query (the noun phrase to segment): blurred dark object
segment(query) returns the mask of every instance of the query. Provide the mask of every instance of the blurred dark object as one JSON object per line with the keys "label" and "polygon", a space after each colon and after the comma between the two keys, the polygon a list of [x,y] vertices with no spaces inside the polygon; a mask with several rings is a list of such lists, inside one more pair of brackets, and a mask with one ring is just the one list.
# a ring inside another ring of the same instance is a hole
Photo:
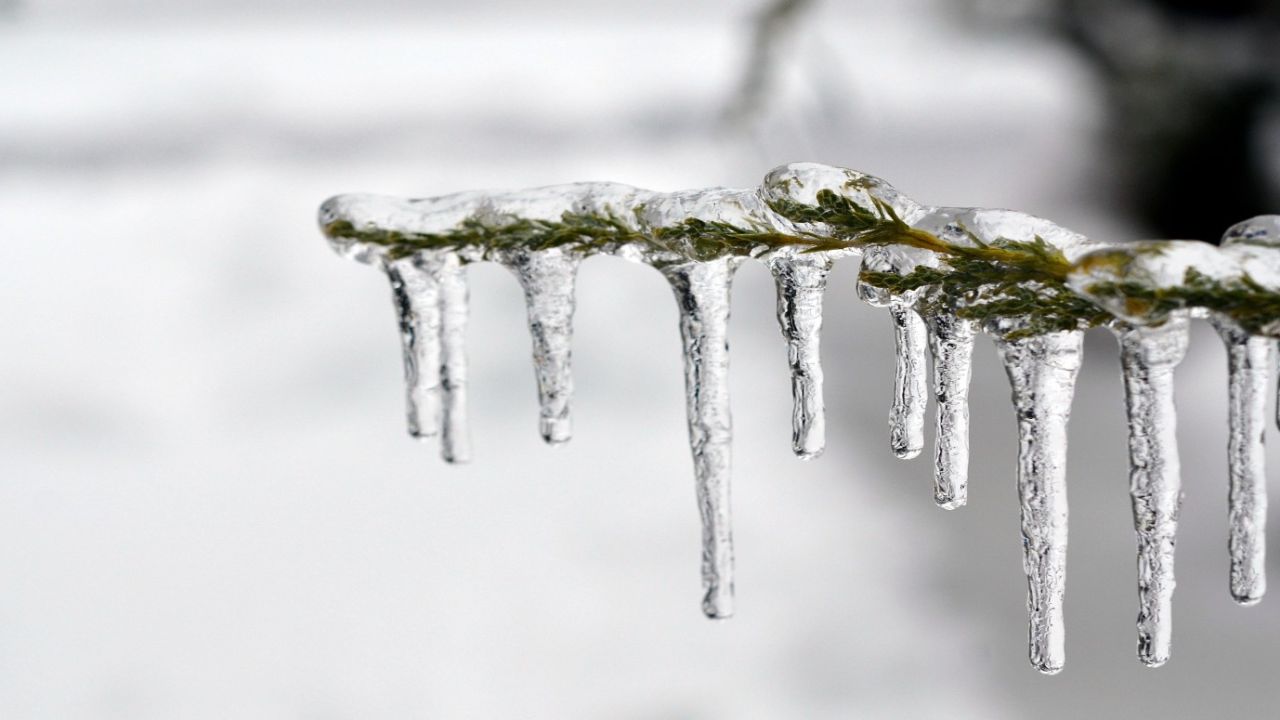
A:
{"label": "blurred dark object", "polygon": [[1280,190],[1273,172],[1269,175],[1264,136],[1280,101],[1280,0],[1024,0],[1007,4],[973,0],[966,5],[969,18],[986,27],[1016,25],[1049,33],[1069,43],[1093,67],[1102,82],[1108,114],[1107,167],[1115,170],[1113,191],[1122,208],[1158,236],[1215,241],[1230,224],[1256,214],[1280,212]]}
{"label": "blurred dark object", "polygon": [[724,114],[724,121],[731,125],[739,125],[758,115],[765,105],[767,97],[777,84],[779,57],[796,32],[798,19],[815,4],[812,0],[770,0],[755,15],[752,21],[752,31],[751,42],[741,83]]}

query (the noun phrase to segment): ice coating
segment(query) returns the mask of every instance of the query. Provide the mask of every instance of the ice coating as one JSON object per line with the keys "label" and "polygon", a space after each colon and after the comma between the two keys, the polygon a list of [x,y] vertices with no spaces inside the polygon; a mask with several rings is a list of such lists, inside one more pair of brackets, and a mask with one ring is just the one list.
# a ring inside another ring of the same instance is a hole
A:
{"label": "ice coating", "polygon": [[1230,245],[1245,244],[1280,249],[1280,215],[1271,214],[1257,216],[1237,223],[1226,230],[1222,238],[1222,245],[1226,246]]}
{"label": "ice coating", "polygon": [[1137,651],[1140,660],[1149,667],[1158,667],[1170,659],[1172,627],[1172,598],[1175,586],[1174,564],[1175,538],[1182,497],[1179,456],[1177,448],[1173,377],[1174,371],[1185,355],[1189,339],[1188,322],[1185,318],[1175,318],[1160,326],[1150,328],[1118,324],[1114,329],[1120,344],[1128,428],[1130,494],[1137,540],[1137,562],[1139,609],[1137,621]]}
{"label": "ice coating", "polygon": [[1199,317],[1210,313],[1228,317],[1248,332],[1271,337],[1280,337],[1280,244],[1275,240],[1280,231],[1280,216],[1260,216],[1233,226],[1225,233],[1221,247],[1193,240],[1142,241],[1109,246],[1086,254],[1075,262],[1065,282],[1074,290],[1130,324],[1158,324],[1179,311],[1187,310]]}
{"label": "ice coating", "polygon": [[571,369],[571,350],[574,295],[579,257],[558,248],[540,251],[514,250],[505,255],[503,262],[516,276],[524,292],[533,347],[532,353],[540,407],[539,430],[544,440],[551,445],[567,442],[571,436],[570,404],[573,388]]}
{"label": "ice coating", "polygon": [[930,213],[932,217],[945,218],[948,224],[961,226],[971,234],[970,238],[990,245],[1002,239],[1027,242],[1039,236],[1048,244],[1060,251],[1070,260],[1104,245],[1050,220],[1018,211],[996,208],[939,208]]}
{"label": "ice coating", "polygon": [[1043,218],[1003,209],[941,207],[932,209],[916,225],[956,250],[954,258],[944,260],[944,265],[959,266],[965,271],[953,273],[952,287],[925,287],[920,300],[929,307],[946,309],[980,323],[983,330],[995,336],[1017,337],[1070,329],[1087,329],[1103,320],[1063,282],[1072,261],[1104,245]]}
{"label": "ice coating", "polygon": [[949,510],[963,506],[967,501],[969,445],[969,421],[968,392],[971,376],[971,361],[975,335],[974,323],[948,313],[933,313],[925,318],[929,331],[929,343],[933,365],[935,409],[934,498],[939,507]]}
{"label": "ice coating", "polygon": [[1265,565],[1265,532],[1267,501],[1263,433],[1265,425],[1266,388],[1272,365],[1274,340],[1250,335],[1229,319],[1214,317],[1211,321],[1226,346],[1228,357],[1229,390],[1228,395],[1229,424],[1228,450],[1229,490],[1228,494],[1230,577],[1230,591],[1234,600],[1243,605],[1252,605],[1261,600],[1266,588]]}
{"label": "ice coating", "polygon": [[801,459],[820,455],[825,436],[820,355],[823,289],[834,259],[861,255],[858,297],[891,312],[897,355],[891,437],[894,453],[906,458],[921,452],[926,401],[925,348],[932,357],[935,405],[934,498],[948,510],[967,501],[969,363],[977,329],[993,336],[1011,382],[1020,438],[1018,468],[1033,667],[1050,674],[1062,668],[1066,540],[1066,428],[1084,329],[1108,325],[1120,339],[1129,425],[1130,483],[1138,546],[1138,657],[1153,667],[1169,659],[1174,537],[1180,496],[1172,389],[1173,369],[1185,351],[1187,317],[1213,318],[1228,347],[1231,368],[1230,529],[1232,593],[1242,603],[1262,596],[1265,495],[1261,450],[1263,394],[1280,325],[1280,216],[1259,216],[1229,229],[1220,248],[1192,241],[1103,244],[1040,218],[1009,210],[922,206],[869,174],[809,162],[777,167],[758,188],[655,192],[613,183],[581,183],[517,191],[461,193],[418,201],[358,194],[333,197],[321,206],[320,222],[335,252],[385,269],[392,285],[405,359],[407,412],[411,434],[426,436],[439,426],[444,458],[459,463],[470,458],[466,418],[466,263],[498,261],[516,273],[526,296],[543,437],[554,444],[568,439],[574,278],[582,258],[605,253],[654,266],[668,278],[678,302],[685,361],[688,424],[702,527],[703,610],[711,618],[729,617],[733,610],[733,559],[729,509],[731,425],[727,382],[729,290],[732,272],[745,257],[764,261],[776,279],[778,321],[787,347],[793,392],[792,447]]}
{"label": "ice coating", "polygon": [[1067,331],[1014,340],[997,339],[997,349],[1011,382],[1019,436],[1017,484],[1020,501],[1025,570],[1028,582],[1029,658],[1034,668],[1049,675],[1060,671],[1065,663],[1063,607],[1066,563],[1068,513],[1066,479],[1067,428],[1075,382],[1080,367],[1083,332]]}
{"label": "ice coating", "polygon": [[1238,275],[1239,269],[1230,257],[1217,248],[1204,242],[1188,240],[1137,241],[1116,247],[1101,248],[1080,258],[1068,276],[1066,284],[1128,323],[1141,325],[1162,323],[1174,312],[1195,308],[1187,302],[1155,304],[1122,291],[1114,286],[1122,282],[1135,289],[1140,288],[1155,291],[1182,286],[1188,270],[1192,269],[1209,277],[1222,278]]}
{"label": "ice coating", "polygon": [[929,209],[903,194],[880,178],[850,169],[808,162],[786,164],[767,173],[758,192],[762,200],[784,224],[802,232],[812,232],[825,237],[838,237],[848,235],[848,230],[840,221],[839,217],[824,212],[808,218],[788,212],[788,206],[823,207],[823,194],[829,194],[837,199],[847,199],[867,208],[881,202],[905,222],[911,224],[920,219]]}
{"label": "ice coating", "polygon": [[1106,246],[1047,219],[1012,210],[992,208],[954,207],[929,208],[914,225],[933,234],[948,243],[967,248],[973,248],[1009,242],[1028,243],[1039,237],[1050,247],[1059,251],[1069,260]]}
{"label": "ice coating", "polygon": [[781,256],[770,259],[768,263],[777,287],[777,318],[787,346],[793,398],[792,447],[795,454],[802,459],[814,459],[823,452],[825,445],[825,415],[823,395],[823,374],[820,357],[820,341],[823,295],[832,262],[824,253],[801,256]]}
{"label": "ice coating", "polygon": [[731,423],[728,376],[728,329],[731,279],[737,261],[723,259],[718,261],[671,266],[663,270],[677,299],[684,356],[688,427],[695,472],[697,497],[702,521],[702,579],[704,590],[703,613],[711,618],[732,617],[734,602],[733,555],[730,512]]}

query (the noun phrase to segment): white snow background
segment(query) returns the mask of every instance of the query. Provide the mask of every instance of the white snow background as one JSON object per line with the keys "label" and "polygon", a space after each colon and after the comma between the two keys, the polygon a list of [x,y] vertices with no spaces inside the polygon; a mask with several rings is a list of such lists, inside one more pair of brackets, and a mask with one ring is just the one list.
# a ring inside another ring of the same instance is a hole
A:
{"label": "white snow background", "polygon": [[616,259],[591,259],[581,271],[575,343],[575,440],[562,450],[541,446],[521,292],[501,267],[473,267],[470,345],[475,463],[451,468],[404,434],[399,347],[386,279],[329,253],[313,221],[320,200],[349,190],[423,196],[467,189],[609,179],[657,189],[754,184],[775,164],[810,159],[876,173],[926,204],[1011,206],[1108,239],[1131,235],[1093,187],[1109,170],[1096,145],[1101,113],[1093,78],[1067,51],[1031,36],[972,36],[955,25],[942,2],[826,2],[788,49],[774,104],[744,132],[716,125],[739,79],[752,2],[296,3],[22,0],[0,24],[0,718],[712,718],[1270,716],[1280,695],[1280,598],[1239,609],[1227,596],[1225,362],[1217,337],[1201,324],[1178,376],[1185,501],[1180,539],[1173,661],[1154,671],[1134,659],[1136,590],[1116,345],[1104,330],[1090,333],[1072,422],[1067,670],[1042,678],[1026,664],[1025,592],[1013,475],[1016,442],[1007,382],[986,339],[975,354],[970,506],[947,514],[931,505],[930,455],[899,462],[887,450],[892,354],[889,316],[855,300],[855,263],[838,264],[826,302],[828,453],[808,464],[789,455],[789,379],[767,271],[747,264],[735,283],[732,341],[738,617],[714,624],[699,614],[698,523],[685,431],[676,308],[660,275]]}

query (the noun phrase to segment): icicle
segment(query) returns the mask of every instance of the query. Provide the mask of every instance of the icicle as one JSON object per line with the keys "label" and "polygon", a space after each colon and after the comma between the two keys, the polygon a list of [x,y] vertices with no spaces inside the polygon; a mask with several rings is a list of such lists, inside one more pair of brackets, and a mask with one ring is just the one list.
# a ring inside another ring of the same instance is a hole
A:
{"label": "icicle", "polygon": [[935,502],[944,509],[956,509],[967,502],[967,477],[969,453],[969,411],[967,399],[971,375],[971,361],[974,344],[975,328],[971,321],[961,319],[952,314],[937,313],[925,317],[929,330],[929,344],[933,361],[933,370],[936,420],[934,487]]}
{"label": "icicle", "polygon": [[925,323],[910,305],[894,302],[889,307],[895,330],[895,350],[896,358],[894,396],[890,417],[891,447],[897,458],[908,459],[916,457],[923,449],[925,416],[927,397],[925,361],[927,339]]}
{"label": "icicle", "polygon": [[570,403],[573,391],[571,368],[572,323],[575,306],[574,294],[576,275],[580,260],[580,256],[558,249],[538,251],[512,251],[504,260],[504,264],[515,273],[524,291],[528,314],[528,322],[533,344],[533,357],[540,407],[539,427],[542,437],[548,444],[566,443],[571,437]]}
{"label": "icicle", "polygon": [[471,455],[466,396],[467,384],[467,363],[465,337],[468,315],[468,289],[465,267],[455,253],[447,253],[441,257],[437,272],[440,291],[441,325],[441,359],[440,372],[443,395],[442,457],[449,463],[465,463],[470,461]]}
{"label": "icicle", "polygon": [[406,412],[409,435],[421,439],[436,435],[439,431],[441,407],[440,386],[440,311],[438,285],[431,270],[422,265],[429,259],[412,256],[386,262],[384,268],[390,281],[400,329],[406,389]]}
{"label": "icicle", "polygon": [[1033,667],[1049,675],[1060,671],[1065,661],[1063,616],[1068,516],[1066,482],[1067,426],[1075,381],[1080,366],[1083,332],[1068,331],[1014,340],[997,339],[997,347],[1012,386],[1019,433],[1018,476],[1025,569],[1028,578],[1029,654]]}
{"label": "icicle", "polygon": [[1235,601],[1245,606],[1259,602],[1266,590],[1265,565],[1265,527],[1267,507],[1264,440],[1265,414],[1265,392],[1272,363],[1273,340],[1250,335],[1232,321],[1222,316],[1212,316],[1211,321],[1227,347],[1229,375],[1229,520],[1230,590]]}
{"label": "icicle", "polygon": [[695,471],[698,501],[702,522],[702,577],[705,593],[702,605],[704,614],[712,618],[727,618],[733,614],[733,556],[730,515],[731,422],[728,377],[728,328],[731,278],[738,261],[729,258],[708,262],[698,262],[663,268],[677,299],[684,353],[688,426]]}
{"label": "icicle", "polygon": [[1170,658],[1172,623],[1171,615],[1175,578],[1174,570],[1175,538],[1181,499],[1180,465],[1177,444],[1173,378],[1175,369],[1185,355],[1188,343],[1188,321],[1184,318],[1173,318],[1160,327],[1121,326],[1113,328],[1120,342],[1127,414],[1130,473],[1130,491],[1137,542],[1139,611],[1137,621],[1139,659],[1150,668],[1162,665]]}
{"label": "icicle", "polygon": [[820,360],[820,339],[823,295],[832,261],[824,255],[813,255],[778,257],[769,262],[777,287],[777,317],[783,335],[787,342],[793,395],[792,444],[794,454],[803,459],[813,459],[823,452],[825,444],[825,425],[823,391],[823,373]]}

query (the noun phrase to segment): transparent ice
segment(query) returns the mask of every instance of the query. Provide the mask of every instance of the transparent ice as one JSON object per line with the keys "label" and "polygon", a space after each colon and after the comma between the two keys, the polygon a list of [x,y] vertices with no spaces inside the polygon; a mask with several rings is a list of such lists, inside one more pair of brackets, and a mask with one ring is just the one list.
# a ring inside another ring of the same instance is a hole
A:
{"label": "transparent ice", "polygon": [[438,435],[441,421],[440,348],[441,311],[437,268],[433,268],[435,258],[422,254],[388,262],[385,267],[391,286],[399,320],[406,385],[406,411],[409,434],[417,439]]}
{"label": "transparent ice", "polygon": [[1138,656],[1144,664],[1155,668],[1170,659],[1172,624],[1172,597],[1175,586],[1174,555],[1178,517],[1182,499],[1179,457],[1176,439],[1173,372],[1186,354],[1189,336],[1187,318],[1178,318],[1151,328],[1117,324],[1113,329],[1120,343],[1127,416],[1130,465],[1130,493],[1138,545],[1137,557],[1139,601],[1138,628]]}
{"label": "transparent ice", "polygon": [[997,349],[1011,384],[1019,438],[1017,485],[1021,508],[1024,569],[1028,579],[1029,655],[1032,666],[1048,675],[1060,671],[1065,663],[1063,607],[1065,584],[1068,510],[1066,480],[1067,424],[1081,359],[1083,333],[1071,330],[1015,340],[997,339]]}
{"label": "transparent ice", "polygon": [[1230,593],[1239,604],[1252,605],[1261,600],[1266,588],[1265,565],[1265,531],[1267,503],[1263,430],[1265,426],[1266,388],[1272,365],[1274,342],[1267,338],[1252,336],[1225,318],[1213,317],[1211,321],[1226,346],[1228,358],[1228,406],[1229,410],[1228,461],[1229,482],[1228,505],[1229,521]]}
{"label": "transparent ice", "polygon": [[465,268],[455,253],[446,253],[441,258],[438,272],[441,315],[440,330],[441,355],[440,382],[443,391],[442,456],[448,463],[465,463],[471,460],[470,432],[467,417],[467,368],[466,335],[469,296]]}
{"label": "transparent ice", "polygon": [[533,347],[533,358],[540,410],[539,431],[548,444],[566,443],[571,437],[570,403],[573,389],[571,366],[571,348],[575,285],[580,256],[557,249],[535,251],[518,249],[505,254],[502,261],[516,276],[524,292]]}
{"label": "transparent ice", "polygon": [[737,261],[724,259],[719,261],[671,266],[663,269],[677,300],[683,348],[689,437],[694,463],[697,499],[702,521],[702,548],[703,612],[710,618],[728,618],[734,613],[733,551],[730,521],[730,482],[732,426],[729,401],[728,366],[728,331],[731,280]]}
{"label": "transparent ice", "polygon": [[950,313],[932,313],[925,318],[929,329],[929,345],[933,362],[934,399],[936,403],[934,493],[935,502],[943,509],[955,509],[967,503],[969,443],[969,412],[967,396],[971,377],[971,362],[975,336],[974,323]]}
{"label": "transparent ice", "polygon": [[[894,331],[895,369],[892,404],[889,417],[890,449],[899,459],[912,459],[923,450],[927,391],[925,355],[927,347],[927,331],[923,320],[913,308],[917,293],[893,295],[865,283],[858,283],[859,297],[871,305],[888,308]],[[862,259],[862,269],[906,275],[920,265],[928,264],[931,260],[928,253],[919,250],[888,247],[872,247],[865,252]]]}
{"label": "transparent ice", "polygon": [[767,262],[777,285],[777,316],[788,351],[788,359],[791,370],[793,402],[792,448],[797,457],[808,460],[818,457],[825,449],[825,413],[823,395],[823,374],[820,357],[820,341],[823,295],[832,263],[831,259],[822,255],[796,256],[773,257]]}

